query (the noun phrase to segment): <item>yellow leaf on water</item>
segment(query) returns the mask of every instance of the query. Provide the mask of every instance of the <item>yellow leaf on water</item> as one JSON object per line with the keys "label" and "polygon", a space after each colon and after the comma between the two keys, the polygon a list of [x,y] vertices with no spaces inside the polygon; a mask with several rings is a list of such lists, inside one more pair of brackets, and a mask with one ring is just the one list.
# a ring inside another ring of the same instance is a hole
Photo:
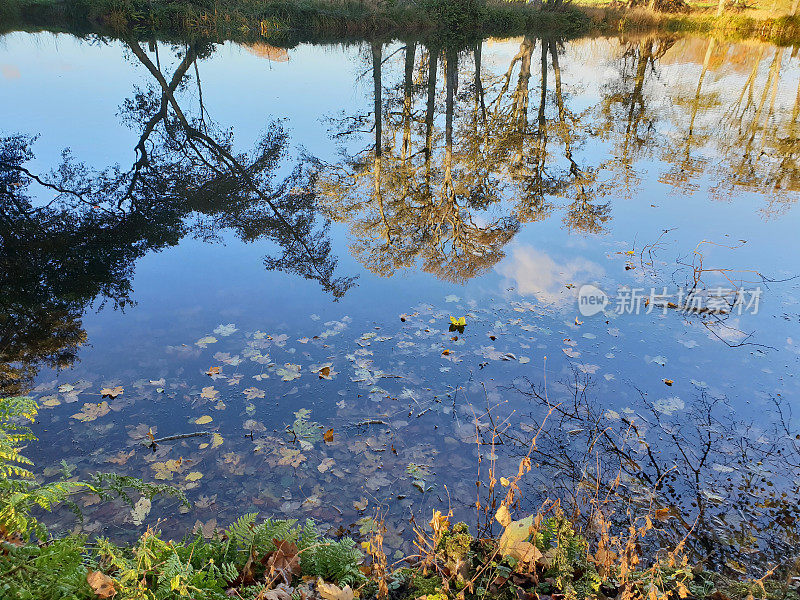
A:
{"label": "yellow leaf on water", "polygon": [[216,448],[222,445],[224,441],[223,437],[219,434],[218,433],[214,433],[212,437],[211,447]]}
{"label": "yellow leaf on water", "polygon": [[197,471],[193,471],[193,472],[188,473],[185,478],[188,481],[193,482],[203,478],[203,474],[202,473]]}
{"label": "yellow leaf on water", "polygon": [[194,423],[199,425],[203,425],[209,423],[213,421],[212,417],[208,415],[204,415],[195,420]]}
{"label": "yellow leaf on water", "polygon": [[42,405],[46,407],[53,407],[58,406],[62,403],[54,396],[52,396],[42,401]]}

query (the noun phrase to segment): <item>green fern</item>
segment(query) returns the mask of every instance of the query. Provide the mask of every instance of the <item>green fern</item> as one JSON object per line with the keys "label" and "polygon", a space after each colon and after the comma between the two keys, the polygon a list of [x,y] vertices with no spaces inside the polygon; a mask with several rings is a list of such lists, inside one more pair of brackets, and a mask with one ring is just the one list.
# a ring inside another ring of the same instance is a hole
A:
{"label": "green fern", "polygon": [[240,517],[228,526],[225,533],[234,547],[241,550],[248,550],[252,547],[255,535],[255,523],[259,513],[248,513]]}
{"label": "green fern", "polygon": [[46,527],[30,513],[37,507],[50,512],[56,505],[64,504],[80,516],[80,509],[71,499],[76,493],[86,491],[98,494],[104,500],[120,498],[132,505],[133,501],[129,493],[133,491],[150,499],[158,495],[176,496],[186,507],[190,505],[184,494],[179,490],[165,485],[148,484],[136,478],[112,474],[96,474],[87,482],[69,480],[72,474],[69,465],[62,461],[61,479],[41,485],[37,483],[31,470],[32,462],[21,453],[23,443],[37,440],[28,425],[35,420],[38,409],[36,402],[27,397],[0,398],[0,540],[6,535],[18,533],[28,540],[33,533],[42,539],[47,536]]}
{"label": "green fern", "polygon": [[356,548],[355,543],[351,538],[344,538],[338,542],[323,538],[316,546],[301,554],[301,566],[303,573],[322,578],[327,581],[335,582],[339,585],[354,585],[362,581],[364,577],[358,567],[363,558],[363,554]]}

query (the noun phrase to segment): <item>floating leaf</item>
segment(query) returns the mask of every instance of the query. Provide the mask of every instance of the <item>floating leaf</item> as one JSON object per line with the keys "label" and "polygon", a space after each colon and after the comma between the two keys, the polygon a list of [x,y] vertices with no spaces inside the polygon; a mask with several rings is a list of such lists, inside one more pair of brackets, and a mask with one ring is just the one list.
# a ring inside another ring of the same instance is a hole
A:
{"label": "floating leaf", "polygon": [[206,348],[210,344],[216,343],[218,341],[216,337],[212,336],[204,336],[194,343],[201,348]]}
{"label": "floating leaf", "polygon": [[335,463],[334,458],[326,458],[321,461],[321,463],[317,466],[317,470],[321,473],[328,471]]}
{"label": "floating leaf", "polygon": [[327,443],[329,443],[333,441],[334,437],[334,431],[332,428],[328,430],[323,434],[323,440]]}
{"label": "floating leaf", "polygon": [[208,415],[205,415],[198,418],[193,422],[198,425],[202,425],[207,424],[213,421],[212,417]]}
{"label": "floating leaf", "polygon": [[131,521],[134,525],[138,526],[142,525],[145,519],[150,512],[151,508],[151,500],[146,497],[141,497],[135,504],[130,514]]}
{"label": "floating leaf", "polygon": [[212,436],[212,440],[211,445],[212,449],[218,447],[222,445],[224,441],[224,438],[218,433],[214,433]]}
{"label": "floating leaf", "polygon": [[110,388],[108,387],[101,389],[101,397],[107,397],[113,399],[122,394],[123,394],[123,386],[115,386],[117,387]]}
{"label": "floating leaf", "polygon": [[259,388],[251,387],[243,390],[243,394],[244,394],[247,400],[252,400],[258,398],[265,398],[265,392]]}
{"label": "floating leaf", "polygon": [[83,422],[88,422],[96,420],[97,418],[105,415],[110,412],[110,405],[105,401],[98,404],[92,403],[86,403],[80,412],[71,416]]}
{"label": "floating leaf", "polygon": [[192,482],[198,481],[199,479],[203,478],[203,473],[197,471],[193,471],[193,472],[188,473],[185,478],[187,481]]}
{"label": "floating leaf", "polygon": [[283,381],[291,381],[300,377],[301,366],[296,364],[287,363],[282,367],[277,369],[276,374],[281,377]]}
{"label": "floating leaf", "polygon": [[201,393],[201,398],[212,400],[216,400],[219,394],[219,392],[212,385],[207,387],[203,387]]}
{"label": "floating leaf", "polygon": [[213,334],[214,333],[223,337],[230,336],[238,330],[233,323],[230,323],[226,325],[220,325],[213,330]]}

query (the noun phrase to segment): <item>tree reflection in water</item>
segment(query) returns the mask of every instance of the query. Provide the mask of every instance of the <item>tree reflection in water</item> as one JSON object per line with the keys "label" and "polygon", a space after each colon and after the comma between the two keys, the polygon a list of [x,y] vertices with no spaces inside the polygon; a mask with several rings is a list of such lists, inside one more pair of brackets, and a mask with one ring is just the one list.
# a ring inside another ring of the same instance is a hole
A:
{"label": "tree reflection in water", "polygon": [[[128,169],[115,165],[97,172],[66,153],[62,164],[49,175],[35,175],[24,164],[33,159],[32,140],[17,136],[0,141],[0,218],[3,222],[0,280],[3,289],[0,304],[0,386],[4,395],[24,393],[42,364],[63,369],[76,361],[78,347],[87,339],[81,323],[82,312],[96,300],[122,308],[131,302],[131,281],[136,260],[152,251],[175,245],[188,235],[211,239],[228,229],[245,242],[268,240],[276,243],[282,253],[264,259],[265,268],[283,270],[316,281],[335,297],[341,297],[354,283],[353,279],[335,276],[336,261],[331,254],[326,225],[316,214],[311,171],[301,163],[284,180],[276,181],[276,171],[286,156],[288,135],[274,122],[249,154],[234,154],[232,132],[212,125],[203,106],[196,61],[212,52],[212,46],[189,44],[176,51],[179,62],[172,75],[163,73],[137,41],[127,43],[133,57],[146,67],[152,79],[149,89],[139,90],[122,104],[122,120],[141,132],[135,147],[136,159]],[[193,66],[202,104],[198,116],[190,116],[175,96],[176,91],[190,83]],[[48,193],[56,196],[50,201],[40,200]]]}

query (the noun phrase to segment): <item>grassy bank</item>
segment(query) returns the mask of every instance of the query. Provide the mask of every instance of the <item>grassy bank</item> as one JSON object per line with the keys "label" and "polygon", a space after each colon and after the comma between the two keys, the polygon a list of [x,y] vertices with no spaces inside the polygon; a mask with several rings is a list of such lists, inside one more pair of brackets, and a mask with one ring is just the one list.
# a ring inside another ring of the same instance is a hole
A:
{"label": "grassy bank", "polygon": [[289,43],[311,39],[335,39],[352,38],[445,36],[457,40],[493,36],[511,36],[526,33],[571,37],[590,34],[649,33],[670,33],[701,34],[733,39],[752,38],[783,44],[800,41],[800,17],[774,16],[768,11],[729,12],[718,18],[709,7],[695,7],[681,13],[659,13],[642,8],[624,9],[618,4],[572,4],[538,7],[524,3],[499,0],[422,0],[415,2],[396,0],[237,0],[231,3],[212,0],[6,0],[0,4],[0,30],[43,28],[83,33],[94,32],[115,35],[202,37],[217,40],[250,40],[261,39]]}
{"label": "grassy bank", "polygon": [[245,515],[227,527],[194,533],[179,541],[164,540],[157,530],[149,529],[135,543],[123,546],[102,538],[89,542],[86,537],[70,535],[39,544],[0,544],[0,597],[22,600],[163,599],[224,600],[231,597],[264,600],[353,600],[357,598],[403,600],[480,600],[606,600],[612,598],[632,600],[726,600],[737,599],[798,600],[797,590],[772,578],[739,582],[685,563],[673,553],[651,562],[634,562],[635,553],[621,556],[591,545],[562,515],[510,521],[500,537],[475,538],[464,523],[450,524],[448,518],[436,513],[418,537],[419,554],[389,566],[381,547],[381,529],[377,523],[358,547],[350,537],[337,540],[322,536],[314,521],[259,519],[253,514]]}

